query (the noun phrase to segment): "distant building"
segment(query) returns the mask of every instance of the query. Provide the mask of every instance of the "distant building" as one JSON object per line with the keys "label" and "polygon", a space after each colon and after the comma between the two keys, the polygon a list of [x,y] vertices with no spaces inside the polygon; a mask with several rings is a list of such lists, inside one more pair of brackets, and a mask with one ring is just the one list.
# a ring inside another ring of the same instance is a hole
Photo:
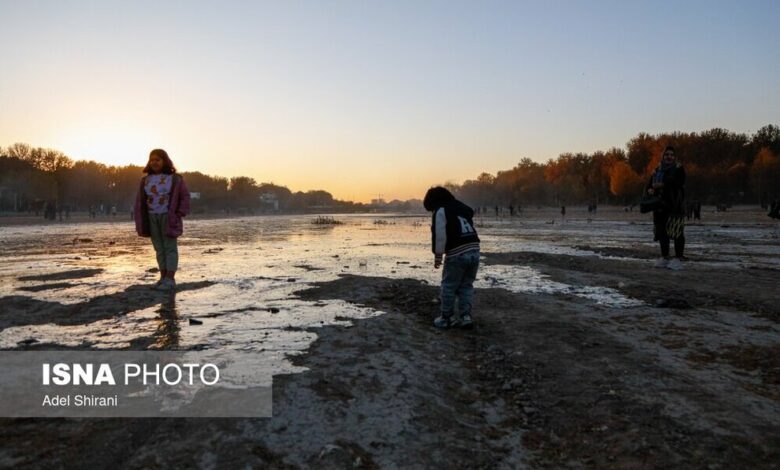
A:
{"label": "distant building", "polygon": [[279,208],[279,200],[276,194],[269,192],[261,193],[259,197],[262,204],[268,208],[278,212]]}
{"label": "distant building", "polygon": [[382,198],[371,199],[371,205],[374,206],[385,206],[387,205],[386,201]]}
{"label": "distant building", "polygon": [[191,199],[201,199],[201,193],[199,192],[190,192],[190,195]]}

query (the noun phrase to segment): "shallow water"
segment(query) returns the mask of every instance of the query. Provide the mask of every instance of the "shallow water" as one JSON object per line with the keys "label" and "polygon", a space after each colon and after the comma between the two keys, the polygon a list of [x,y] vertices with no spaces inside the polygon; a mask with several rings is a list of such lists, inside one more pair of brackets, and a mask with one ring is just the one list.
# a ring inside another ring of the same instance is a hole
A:
{"label": "shallow water", "polygon": [[[550,280],[548,276],[543,275],[537,270],[528,266],[506,265],[491,265],[481,269],[480,277],[475,287],[503,288],[515,293],[548,294],[565,294],[577,296],[592,301],[596,304],[608,307],[623,308],[635,307],[643,305],[642,301],[628,297],[611,288],[598,286],[575,286]],[[522,282],[516,282],[519,278]]]}
{"label": "shallow water", "polygon": [[[256,351],[267,368],[274,373],[297,371],[285,358],[305,351],[317,335],[307,328],[335,324],[350,326],[349,320],[382,313],[338,301],[305,302],[292,294],[313,282],[333,280],[341,273],[400,278],[415,278],[435,285],[442,274],[433,268],[428,218],[362,215],[336,216],[342,225],[313,225],[313,216],[279,216],[187,221],[185,235],[180,238],[180,269],[176,279],[180,285],[208,280],[212,285],[180,291],[174,296],[146,293],[153,296],[145,308],[77,325],[42,324],[10,327],[0,331],[0,348],[16,348],[25,338],[68,347],[127,348],[141,340],[153,338],[142,347],[222,350],[227,349]],[[90,301],[103,295],[110,309],[113,296],[124,295],[129,286],[152,284],[158,275],[148,271],[156,265],[149,241],[135,236],[131,221],[87,224],[23,226],[0,229],[0,296],[21,296],[52,303],[91,307]],[[645,221],[575,219],[553,225],[542,219],[490,219],[476,221],[485,252],[529,251],[592,257],[596,252],[576,247],[652,247],[651,225]],[[777,241],[772,239],[773,226],[722,228],[718,226],[688,227],[689,247],[723,262],[776,266],[780,257]],[[603,286],[575,286],[553,281],[529,266],[482,266],[476,287],[493,287],[539,295],[570,294],[609,308],[630,308],[642,303]],[[83,269],[89,276],[46,280],[36,276]],[[202,321],[201,325],[190,325],[190,317]]]}

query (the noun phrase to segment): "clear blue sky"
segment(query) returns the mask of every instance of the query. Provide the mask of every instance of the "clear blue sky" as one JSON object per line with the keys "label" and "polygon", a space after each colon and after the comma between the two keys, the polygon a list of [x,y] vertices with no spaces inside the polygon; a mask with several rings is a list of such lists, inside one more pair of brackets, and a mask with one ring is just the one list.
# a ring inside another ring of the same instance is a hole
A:
{"label": "clear blue sky", "polygon": [[75,158],[89,158],[111,163],[142,163],[151,147],[167,148],[180,168],[228,176],[243,174],[301,189],[326,188],[339,197],[365,200],[381,192],[386,198],[419,196],[430,184],[510,168],[522,157],[545,160],[567,151],[591,151],[622,145],[640,131],[701,130],[719,126],[736,131],[753,131],[780,118],[780,1],[662,1],[432,2],[416,1],[218,2],[0,1],[0,146],[18,141],[61,149]]}

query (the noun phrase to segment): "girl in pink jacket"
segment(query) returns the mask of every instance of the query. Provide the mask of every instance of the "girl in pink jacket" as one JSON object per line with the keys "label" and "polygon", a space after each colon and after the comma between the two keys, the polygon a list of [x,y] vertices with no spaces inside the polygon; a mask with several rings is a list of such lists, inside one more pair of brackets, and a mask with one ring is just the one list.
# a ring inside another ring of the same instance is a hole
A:
{"label": "girl in pink jacket", "polygon": [[175,274],[178,268],[178,254],[177,237],[183,233],[183,223],[182,218],[189,213],[190,195],[182,176],[178,174],[167,152],[161,149],[155,149],[150,152],[148,163],[142,172],[146,174],[141,180],[134,208],[134,217],[138,236],[151,237],[161,277],[154,286],[159,290],[175,290]]}

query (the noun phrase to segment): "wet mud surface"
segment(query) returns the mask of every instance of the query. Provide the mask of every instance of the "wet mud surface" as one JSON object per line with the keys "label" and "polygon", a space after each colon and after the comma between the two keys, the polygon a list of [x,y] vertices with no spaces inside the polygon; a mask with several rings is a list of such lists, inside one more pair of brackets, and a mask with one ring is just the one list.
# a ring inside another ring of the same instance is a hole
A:
{"label": "wet mud surface", "polygon": [[577,218],[575,210],[565,223],[548,223],[555,213],[528,214],[525,218],[477,220],[484,251],[475,300],[475,329],[439,331],[430,326],[438,308],[438,272],[432,268],[427,217],[336,217],[345,223],[321,228],[305,217],[272,217],[192,222],[180,243],[182,266],[175,294],[158,293],[148,287],[156,278],[149,242],[133,236],[130,223],[0,228],[0,270],[0,349],[240,349],[253,351],[274,380],[274,417],[267,419],[0,419],[0,466],[92,468],[252,467],[267,468],[563,468],[777,468],[780,460],[780,330],[776,286],[780,273],[780,246],[775,225],[764,223],[760,213],[737,212],[688,228],[689,260],[681,272],[653,268],[654,246],[647,217],[616,212]]}
{"label": "wet mud surface", "polygon": [[[464,379],[472,388],[468,401],[472,411],[502,418],[481,428],[475,437],[477,447],[493,450],[492,463],[512,466],[514,462],[501,457],[526,454],[523,462],[532,466],[553,467],[571,465],[619,468],[634,467],[704,467],[716,462],[724,468],[745,465],[772,468],[780,454],[778,398],[756,396],[754,386],[761,384],[777,391],[776,377],[743,380],[740,375],[764,367],[777,367],[777,346],[754,346],[760,357],[750,356],[745,365],[732,356],[728,364],[741,370],[731,377],[714,378],[708,372],[698,370],[703,363],[689,360],[677,345],[661,353],[666,326],[661,324],[656,332],[660,341],[621,332],[627,327],[620,317],[614,322],[579,315],[580,307],[565,300],[509,293],[501,289],[478,291],[476,307],[481,319],[474,331],[446,331],[434,343],[433,356],[446,340],[442,353],[448,368],[454,365],[466,371]],[[417,322],[427,324],[436,307],[420,308],[436,294],[435,288],[410,281],[403,282],[347,277],[301,294],[315,298],[337,296],[350,301],[414,317]],[[699,339],[693,330],[686,341],[693,346]],[[447,429],[458,424],[443,419],[440,426]],[[455,390],[448,393],[456,402],[463,397]],[[655,327],[643,327],[649,334]]]}

